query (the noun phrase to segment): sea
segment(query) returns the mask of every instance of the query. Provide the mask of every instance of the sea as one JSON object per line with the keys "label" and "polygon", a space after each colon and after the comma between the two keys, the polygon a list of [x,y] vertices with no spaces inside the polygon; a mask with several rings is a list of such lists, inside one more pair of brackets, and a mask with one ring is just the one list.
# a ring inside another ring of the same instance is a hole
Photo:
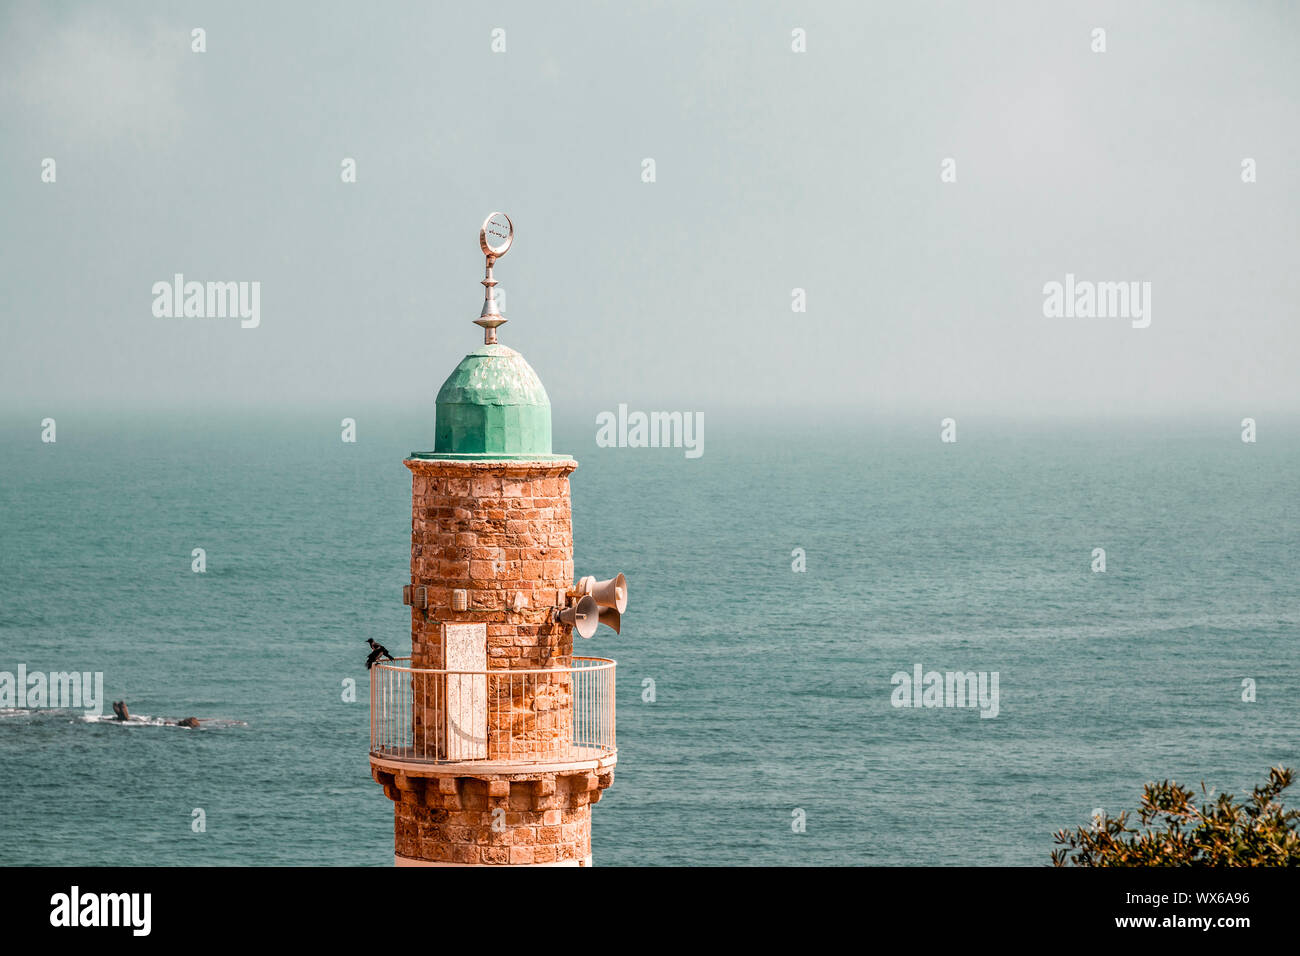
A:
{"label": "sea", "polygon": [[[939,416],[871,420],[850,409],[787,416],[707,412],[702,456],[676,448],[597,447],[593,420],[557,420],[554,447],[581,462],[571,479],[577,574],[627,574],[631,603],[619,636],[604,627],[577,652],[617,660],[617,773],[593,815],[595,865],[1049,865],[1054,832],[1137,807],[1144,783],[1168,778],[1210,793],[1248,794],[1276,764],[1300,768],[1300,424],[1259,420],[1257,442],[1243,443],[1238,419],[1069,421],[960,418],[956,442],[942,442]],[[41,441],[40,415],[0,420],[0,672],[101,671],[107,715],[115,699],[146,720],[123,725],[68,709],[8,706],[0,711],[0,865],[392,865],[393,812],[368,770],[367,638],[407,653],[411,480],[402,458],[432,444],[432,420],[401,410],[356,414],[356,442],[341,441],[341,414],[254,411],[119,412],[103,409],[59,414],[55,442]],[[998,675],[996,717],[969,706],[899,706],[899,678],[921,670]],[[189,715],[206,721],[196,730],[166,723]]]}

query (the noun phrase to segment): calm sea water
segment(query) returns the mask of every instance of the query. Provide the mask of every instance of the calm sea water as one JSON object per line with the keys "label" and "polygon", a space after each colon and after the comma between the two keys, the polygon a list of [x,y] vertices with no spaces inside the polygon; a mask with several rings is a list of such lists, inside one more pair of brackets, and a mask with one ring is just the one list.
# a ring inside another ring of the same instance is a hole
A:
{"label": "calm sea water", "polygon": [[[582,462],[572,481],[578,573],[628,573],[633,604],[621,637],[604,629],[579,650],[618,659],[618,773],[593,817],[596,864],[1046,864],[1054,829],[1086,823],[1093,808],[1133,808],[1144,781],[1169,777],[1240,792],[1263,780],[1270,764],[1300,765],[1300,563],[1296,552],[1300,429],[1262,426],[1258,445],[1241,444],[1234,423],[1019,426],[963,420],[957,445],[941,445],[936,422],[847,428],[841,415],[832,427],[708,424],[704,457],[688,461],[679,450],[595,449],[593,426],[557,427],[556,446]],[[59,417],[57,445],[41,445],[35,418],[0,427],[0,669],[104,671],[108,700],[125,698],[136,715],[225,718],[235,723],[199,729],[88,723],[67,712],[0,711],[0,864],[391,864],[392,806],[368,775],[365,638],[373,636],[397,653],[408,650],[409,475],[400,460],[431,433],[431,421],[360,415],[358,444],[340,442],[336,419]],[[1000,713],[891,707],[891,676],[914,666],[1000,673]],[[344,678],[358,679],[359,702],[341,701]],[[206,549],[207,573],[191,573],[192,548]],[[1106,548],[1107,572],[1091,573],[1092,548]],[[807,573],[791,572],[792,548],[806,550]],[[1246,677],[1258,681],[1257,702],[1241,702]],[[191,832],[193,808],[205,810],[206,833]],[[791,831],[794,810],[806,813],[806,833]]]}

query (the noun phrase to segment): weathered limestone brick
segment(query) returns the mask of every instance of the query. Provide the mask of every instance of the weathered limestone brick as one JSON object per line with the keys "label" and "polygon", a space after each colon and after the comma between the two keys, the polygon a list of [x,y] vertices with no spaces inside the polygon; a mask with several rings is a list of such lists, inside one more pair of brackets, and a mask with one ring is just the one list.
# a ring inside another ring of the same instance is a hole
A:
{"label": "weathered limestone brick", "polygon": [[[542,774],[538,780],[522,781],[494,778],[446,777],[423,780],[418,785],[424,795],[456,799],[456,809],[424,807],[400,796],[395,802],[395,848],[398,855],[410,860],[434,863],[470,863],[482,865],[523,865],[535,863],[584,863],[590,856],[590,806],[567,799],[562,806],[544,809],[533,808],[532,792],[544,783],[553,791],[586,784],[583,774],[564,777]],[[508,794],[510,810],[495,815],[493,803],[503,804],[502,785]],[[394,779],[416,786],[416,778],[397,775]],[[568,797],[585,796],[589,791],[570,790]]]}
{"label": "weathered limestone brick", "polygon": [[[487,627],[487,760],[521,760],[518,773],[448,776],[376,770],[374,775],[394,804],[394,844],[398,857],[428,863],[492,865],[583,863],[590,859],[590,807],[614,778],[611,771],[528,771],[528,762],[562,757],[572,736],[573,687],[569,674],[533,674],[531,670],[570,666],[573,652],[572,629],[552,622],[552,609],[574,582],[573,547],[569,476],[577,466],[574,461],[460,461],[412,459],[405,462],[412,474],[411,585],[426,588],[427,607],[411,609],[412,666],[420,670],[446,668],[443,624],[482,623]],[[449,677],[417,674],[410,678],[413,730],[426,744],[425,756],[443,758]],[[463,594],[463,609],[457,609],[457,593]]]}
{"label": "weathered limestone brick", "polygon": [[[577,462],[486,462],[409,459],[406,464],[412,473],[412,523],[411,584],[426,589],[427,607],[412,609],[412,667],[445,668],[442,623],[482,622],[488,626],[488,669],[508,671],[568,667],[573,651],[572,629],[551,621],[557,593],[573,585],[572,534],[569,477]],[[572,687],[568,674],[509,674],[489,679],[488,757],[537,757],[564,748],[570,738]],[[446,680],[412,688],[422,699],[415,705],[411,723],[426,752],[437,753],[445,737],[443,710],[447,695]],[[452,592],[465,591],[466,610],[453,610]]]}

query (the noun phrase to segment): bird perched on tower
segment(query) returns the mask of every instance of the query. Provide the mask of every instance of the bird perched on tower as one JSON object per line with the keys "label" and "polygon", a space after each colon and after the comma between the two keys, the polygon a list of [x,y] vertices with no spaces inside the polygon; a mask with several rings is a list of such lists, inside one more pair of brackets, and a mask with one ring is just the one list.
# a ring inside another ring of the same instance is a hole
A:
{"label": "bird perched on tower", "polygon": [[381,660],[392,660],[394,659],[388,650],[383,646],[377,643],[372,639],[367,639],[371,651],[367,658],[366,663],[367,669],[371,669],[374,663]]}

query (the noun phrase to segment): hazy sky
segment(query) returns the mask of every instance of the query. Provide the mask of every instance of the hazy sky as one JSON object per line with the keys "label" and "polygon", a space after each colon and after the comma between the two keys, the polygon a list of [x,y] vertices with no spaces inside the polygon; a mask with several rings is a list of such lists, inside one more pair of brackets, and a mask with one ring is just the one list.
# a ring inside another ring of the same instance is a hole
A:
{"label": "hazy sky", "polygon": [[[500,334],[538,369],[560,416],[629,406],[666,409],[835,405],[873,413],[1095,414],[1209,411],[1237,417],[1300,408],[1297,247],[1300,242],[1300,5],[1289,3],[1031,3],[149,3],[71,4],[3,3],[0,13],[0,275],[3,279],[0,402],[6,408],[136,407],[427,405],[458,358],[481,342],[478,225],[495,208],[513,216],[517,242],[497,268],[510,320]],[[188,280],[260,281],[262,322],[154,317],[152,286],[180,271]],[[1151,326],[1136,330],[1126,318],[1045,318],[1043,286],[1070,273],[1082,281],[1151,283]],[[357,183],[340,181],[344,157],[357,160]],[[192,28],[206,30],[206,53],[191,52]],[[806,289],[807,313],[792,312],[792,289]],[[1258,182],[1242,183],[1242,159],[1255,160]],[[954,158],[957,182],[941,182],[941,162]],[[41,182],[44,158],[56,160],[56,183]],[[806,53],[791,51],[793,29],[806,30]],[[505,29],[506,53],[492,52],[493,28]],[[654,158],[656,182],[642,182],[643,159]],[[1093,53],[1095,27],[1105,28],[1106,52]]]}

